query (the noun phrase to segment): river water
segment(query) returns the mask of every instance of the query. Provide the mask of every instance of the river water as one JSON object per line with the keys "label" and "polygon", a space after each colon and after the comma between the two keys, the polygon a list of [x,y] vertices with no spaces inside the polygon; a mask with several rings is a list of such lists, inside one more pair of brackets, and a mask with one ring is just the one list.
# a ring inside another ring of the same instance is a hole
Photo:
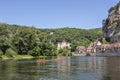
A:
{"label": "river water", "polygon": [[60,60],[54,61],[55,58],[53,57],[50,58],[45,60],[47,61],[42,63],[40,62],[36,62],[37,59],[23,60],[12,60],[0,61],[0,80],[120,80],[120,57],[62,57]]}

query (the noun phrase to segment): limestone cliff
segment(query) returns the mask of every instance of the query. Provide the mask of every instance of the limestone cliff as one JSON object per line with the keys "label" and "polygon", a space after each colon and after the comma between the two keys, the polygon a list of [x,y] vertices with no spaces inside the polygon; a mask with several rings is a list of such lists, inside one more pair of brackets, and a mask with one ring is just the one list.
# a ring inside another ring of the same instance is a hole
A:
{"label": "limestone cliff", "polygon": [[104,36],[107,41],[111,43],[120,42],[120,1],[118,4],[113,7],[110,8],[108,12],[109,12],[108,17],[107,19],[103,20],[103,29],[102,27],[104,35]]}

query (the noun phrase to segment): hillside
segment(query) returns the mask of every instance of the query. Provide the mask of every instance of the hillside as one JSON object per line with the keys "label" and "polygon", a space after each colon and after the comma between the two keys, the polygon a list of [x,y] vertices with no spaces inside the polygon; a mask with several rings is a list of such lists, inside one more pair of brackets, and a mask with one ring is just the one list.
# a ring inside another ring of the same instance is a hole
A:
{"label": "hillside", "polygon": [[47,34],[42,32],[39,30],[33,27],[22,26],[16,25],[12,25],[1,23],[0,26],[0,56],[5,55],[8,57],[16,57],[17,54],[21,55],[25,55],[40,56],[46,55],[47,56],[54,55],[54,49],[52,45],[53,44],[50,44],[48,39],[47,38]]}
{"label": "hillside", "polygon": [[88,30],[75,28],[61,28],[57,29],[43,29],[42,31],[47,33],[50,34],[48,33],[53,32],[53,35],[49,35],[49,39],[55,44],[57,44],[57,42],[59,42],[63,40],[64,40],[71,43],[72,51],[74,51],[77,45],[78,46],[79,45],[84,46],[88,46],[90,43],[95,41],[102,36],[102,32],[101,28],[92,29]]}
{"label": "hillside", "polygon": [[[94,41],[102,36],[102,33],[101,28],[94,29],[88,30],[73,28],[68,28],[50,29],[38,29],[32,26],[30,27],[27,26],[13,25],[2,23],[0,23],[0,58],[3,54],[4,55],[8,57],[15,57],[19,54],[20,55],[24,55],[41,56],[54,56],[60,54],[64,52],[64,56],[65,55],[69,52],[67,49],[61,51],[57,50],[57,43],[63,40],[67,40],[66,41],[71,43],[71,51],[75,51],[76,46],[81,45],[86,46],[90,43]],[[54,33],[51,36],[50,32]]]}

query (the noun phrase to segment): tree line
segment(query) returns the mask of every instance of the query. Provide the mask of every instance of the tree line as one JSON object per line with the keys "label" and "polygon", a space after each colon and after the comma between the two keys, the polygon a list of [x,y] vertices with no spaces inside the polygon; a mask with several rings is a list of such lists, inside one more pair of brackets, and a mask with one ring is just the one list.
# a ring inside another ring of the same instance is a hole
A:
{"label": "tree line", "polygon": [[[81,45],[86,46],[91,42],[95,41],[98,38],[102,36],[102,33],[101,28],[88,30],[73,28],[67,28],[49,29],[38,29],[33,26],[29,27],[28,26],[12,25],[4,23],[0,23],[0,58],[3,55],[5,55],[9,57],[14,57],[18,55],[24,55],[41,56],[55,56],[59,54],[66,55],[71,55],[67,53],[69,53],[75,51],[76,46]],[[57,50],[57,42],[63,41],[61,40],[66,40],[66,41],[71,43],[71,49],[67,49]],[[51,34],[50,36],[50,32],[53,32],[52,36]]]}
{"label": "tree line", "polygon": [[84,46],[88,46],[90,43],[95,41],[103,36],[102,31],[102,29],[100,28],[86,30],[86,29],[73,28],[69,28],[68,27],[64,28],[52,29],[42,29],[41,31],[50,34],[48,33],[53,32],[53,35],[48,35],[48,36],[52,43],[53,42],[56,46],[57,44],[57,43],[62,41],[63,40],[67,41],[67,42],[71,43],[71,51],[74,52],[76,48],[76,46],[80,46],[78,45]]}

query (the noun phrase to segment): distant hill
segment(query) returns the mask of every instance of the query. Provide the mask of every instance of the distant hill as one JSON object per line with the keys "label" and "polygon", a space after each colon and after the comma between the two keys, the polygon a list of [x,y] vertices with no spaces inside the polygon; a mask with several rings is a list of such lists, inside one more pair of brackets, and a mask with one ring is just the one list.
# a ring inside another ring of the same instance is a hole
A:
{"label": "distant hill", "polygon": [[49,35],[49,38],[51,41],[52,42],[55,44],[57,44],[57,42],[59,42],[63,40],[67,40],[66,41],[71,43],[72,51],[74,51],[76,47],[76,46],[80,45],[83,46],[87,46],[92,42],[96,41],[96,39],[101,38],[99,37],[103,36],[102,31],[102,29],[100,28],[85,30],[86,29],[72,28],[59,28],[57,29],[41,29],[41,31],[46,32],[48,34],[50,34],[52,31],[52,35]]}

